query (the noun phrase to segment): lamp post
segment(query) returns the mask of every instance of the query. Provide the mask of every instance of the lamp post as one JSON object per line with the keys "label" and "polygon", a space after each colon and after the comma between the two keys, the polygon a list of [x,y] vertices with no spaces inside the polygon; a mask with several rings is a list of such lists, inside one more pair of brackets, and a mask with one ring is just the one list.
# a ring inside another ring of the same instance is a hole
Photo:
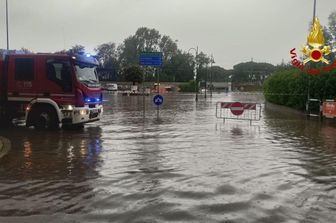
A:
{"label": "lamp post", "polygon": [[313,13],[313,25],[314,23],[314,22],[316,14],[316,0],[314,0],[314,4]]}
{"label": "lamp post", "polygon": [[198,46],[195,48],[190,48],[188,51],[188,55],[190,51],[191,50],[195,50],[195,62],[194,73],[195,89],[195,100],[197,103],[198,99],[198,85],[197,70],[197,62],[198,50]]}
{"label": "lamp post", "polygon": [[210,96],[212,99],[212,90],[213,86],[212,79],[212,65],[214,62],[213,56],[211,53],[210,66]]}
{"label": "lamp post", "polygon": [[8,0],[6,0],[6,27],[7,41],[7,50],[9,50],[9,39],[8,24]]}
{"label": "lamp post", "polygon": [[[311,78],[309,74],[308,79],[308,83],[307,96],[306,111],[308,114],[310,99],[310,82],[311,82],[310,80]],[[314,23],[316,15],[316,0],[314,0],[313,7],[313,16],[312,25],[313,27]]]}

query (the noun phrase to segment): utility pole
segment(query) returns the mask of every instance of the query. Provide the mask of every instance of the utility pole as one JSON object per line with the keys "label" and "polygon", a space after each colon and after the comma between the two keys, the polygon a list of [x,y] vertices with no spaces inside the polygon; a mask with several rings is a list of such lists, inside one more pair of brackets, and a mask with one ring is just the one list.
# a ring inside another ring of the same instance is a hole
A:
{"label": "utility pole", "polygon": [[316,16],[316,0],[314,0],[314,4],[313,13],[313,23],[314,25],[314,21]]}
{"label": "utility pole", "polygon": [[[307,114],[309,111],[310,95],[310,86],[311,78],[309,74],[308,78],[308,82],[307,97],[306,110]],[[313,27],[314,23],[316,15],[316,0],[314,0],[313,11],[313,16],[312,25]]]}
{"label": "utility pole", "polygon": [[7,41],[7,50],[9,50],[9,37],[8,22],[8,0],[6,0],[6,27]]}
{"label": "utility pole", "polygon": [[208,63],[206,66],[205,82],[205,92],[204,97],[206,100],[207,96],[207,84],[208,70]]}
{"label": "utility pole", "polygon": [[198,50],[198,46],[195,48],[190,48],[188,51],[188,55],[190,51],[191,50],[195,50],[195,61],[194,74],[195,90],[195,100],[197,103],[198,99],[198,82],[197,67],[197,62]]}
{"label": "utility pole", "polygon": [[212,65],[214,61],[213,60],[213,56],[211,53],[210,67],[210,96],[212,99],[212,90],[213,86],[212,79]]}

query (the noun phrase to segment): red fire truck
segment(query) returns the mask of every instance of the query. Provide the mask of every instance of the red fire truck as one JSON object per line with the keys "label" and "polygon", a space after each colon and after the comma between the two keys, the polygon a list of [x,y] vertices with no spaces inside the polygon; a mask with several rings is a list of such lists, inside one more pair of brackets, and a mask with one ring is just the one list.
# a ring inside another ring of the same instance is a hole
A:
{"label": "red fire truck", "polygon": [[78,54],[29,54],[7,53],[0,60],[0,125],[11,122],[14,119],[24,118],[27,127],[33,126],[37,129],[54,129],[63,126],[74,126],[81,127],[84,123],[96,121],[100,119],[103,113],[102,98],[102,92],[95,69],[98,64],[96,59],[87,54],[82,53]]}

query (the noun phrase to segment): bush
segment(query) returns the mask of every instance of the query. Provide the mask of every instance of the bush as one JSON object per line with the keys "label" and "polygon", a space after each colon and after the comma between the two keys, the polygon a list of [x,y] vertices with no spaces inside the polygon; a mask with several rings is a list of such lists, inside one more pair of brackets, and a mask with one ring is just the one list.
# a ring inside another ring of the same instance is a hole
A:
{"label": "bush", "polygon": [[190,81],[187,83],[179,85],[180,91],[181,92],[195,92],[195,81],[191,80],[193,81]]}
{"label": "bush", "polygon": [[304,110],[306,102],[307,102],[308,86],[310,86],[309,89],[310,98],[313,98],[321,100],[330,99],[336,99],[336,73],[335,71],[327,73],[317,76],[311,76],[307,74],[303,73],[297,69],[287,70],[277,71],[272,75],[264,82],[263,89],[264,94],[267,101],[277,104],[292,107],[297,109]]}

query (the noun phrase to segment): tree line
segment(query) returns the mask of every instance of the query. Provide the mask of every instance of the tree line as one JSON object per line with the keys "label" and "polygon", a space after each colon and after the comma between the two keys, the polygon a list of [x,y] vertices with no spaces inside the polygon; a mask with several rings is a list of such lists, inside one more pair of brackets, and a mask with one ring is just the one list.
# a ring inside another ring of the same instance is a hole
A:
{"label": "tree line", "polygon": [[[262,82],[273,70],[273,64],[251,62],[236,64],[233,69],[225,69],[219,65],[214,65],[215,61],[212,57],[201,51],[195,59],[194,51],[191,53],[178,48],[177,40],[173,40],[170,36],[162,34],[157,30],[145,27],[137,28],[135,33],[126,38],[120,45],[113,42],[109,42],[98,45],[94,50],[97,58],[102,68],[112,69],[117,76],[118,81],[125,81],[142,82],[142,73],[145,73],[145,81],[155,81],[154,69],[150,68],[146,68],[146,72],[139,64],[139,53],[148,51],[153,52],[163,52],[163,66],[159,69],[160,75],[160,81],[173,82],[188,82],[195,79],[195,65],[197,70],[197,81],[208,81],[223,82],[227,81],[248,82]],[[61,50],[54,53],[61,53],[85,51],[85,46],[77,44],[68,49]],[[26,48],[21,48],[21,51],[28,53],[32,51]]]}

